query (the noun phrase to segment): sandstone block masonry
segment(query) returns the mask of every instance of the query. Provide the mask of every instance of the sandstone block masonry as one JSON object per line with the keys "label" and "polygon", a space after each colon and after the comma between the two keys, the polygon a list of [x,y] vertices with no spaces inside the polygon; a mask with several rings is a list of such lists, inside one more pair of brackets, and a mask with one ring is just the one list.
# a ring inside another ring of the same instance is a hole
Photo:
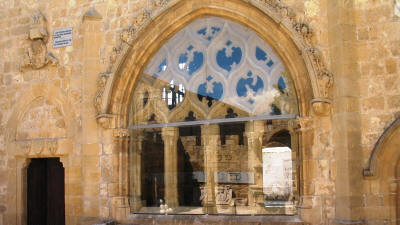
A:
{"label": "sandstone block masonry", "polygon": [[[265,36],[266,40],[287,40],[283,43],[270,43],[284,60],[296,75],[303,76],[311,92],[297,91],[298,100],[307,99],[316,101],[301,102],[299,107],[305,112],[294,122],[298,136],[299,194],[298,214],[295,221],[283,216],[271,221],[260,220],[256,223],[289,222],[319,224],[396,224],[399,217],[399,179],[396,135],[400,133],[395,123],[400,117],[400,20],[398,0],[218,0],[45,0],[0,0],[0,225],[22,225],[27,223],[26,183],[27,169],[31,158],[59,157],[65,169],[65,211],[66,225],[93,224],[110,218],[122,221],[130,216],[129,194],[126,157],[121,149],[129,147],[130,133],[122,125],[127,119],[126,111],[116,111],[127,106],[122,92],[134,86],[131,75],[143,69],[150,54],[173,34],[164,30],[155,43],[145,35],[163,27],[178,30],[179,19],[193,19],[208,15],[222,16],[249,27],[264,27],[269,24],[268,30],[281,32]],[[54,29],[73,27],[73,40],[71,46],[52,48],[52,36]],[[297,31],[310,45],[294,39],[286,25],[296,23]],[[320,61],[325,64],[323,79],[309,79],[311,68],[321,72]],[[129,88],[99,94],[98,90],[123,83]],[[95,100],[109,94],[108,112],[97,110],[108,107]],[[127,222],[148,221],[141,216]],[[374,168],[377,173],[362,173],[367,168]],[[307,61],[303,57],[316,56],[314,60]],[[289,60],[294,54],[299,60]],[[262,35],[264,30],[254,30]],[[286,48],[294,51],[278,51]],[[298,85],[295,90],[304,90]],[[376,161],[376,167],[369,166]]]}

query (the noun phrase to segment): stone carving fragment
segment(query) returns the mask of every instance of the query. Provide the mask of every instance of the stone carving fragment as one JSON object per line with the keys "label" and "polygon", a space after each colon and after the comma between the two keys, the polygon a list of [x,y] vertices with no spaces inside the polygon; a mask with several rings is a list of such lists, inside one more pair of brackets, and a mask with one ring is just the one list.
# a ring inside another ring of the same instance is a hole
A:
{"label": "stone carving fragment", "polygon": [[166,5],[168,2],[168,0],[153,0],[153,5],[156,7],[158,7]]}
{"label": "stone carving fragment", "polygon": [[122,42],[127,43],[129,44],[133,37],[135,32],[135,28],[134,30],[133,26],[129,26],[128,28],[123,29],[123,30],[120,35],[120,38]]}
{"label": "stone carving fragment", "polygon": [[58,144],[57,140],[49,140],[51,141],[46,141],[46,144],[47,148],[51,154],[56,154],[58,148]]}
{"label": "stone carving fragment", "polygon": [[327,70],[322,70],[318,75],[318,80],[320,88],[322,88],[322,91],[323,97],[328,98],[329,96],[330,91],[333,85],[333,77],[332,73],[331,73]]}
{"label": "stone carving fragment", "polygon": [[302,36],[307,40],[311,40],[310,39],[312,35],[312,32],[310,27],[306,24],[302,22],[296,22],[294,25],[295,30]]}
{"label": "stone carving fragment", "polygon": [[101,107],[101,101],[104,91],[107,81],[110,75],[109,73],[101,73],[97,81],[98,90],[96,94],[96,96],[94,100],[94,104],[97,111],[100,111]]}
{"label": "stone carving fragment", "polygon": [[58,62],[57,58],[51,53],[47,51],[47,46],[46,46],[48,39],[48,34],[46,26],[47,21],[41,12],[33,14],[28,36],[28,40],[30,40],[30,46],[26,49],[21,65],[21,69],[28,68],[38,69],[42,68],[48,64],[56,65]]}
{"label": "stone carving fragment", "polygon": [[216,187],[215,195],[216,199],[216,204],[219,205],[230,205],[230,204],[232,200],[232,189],[230,185],[226,185],[224,186],[220,186]]}

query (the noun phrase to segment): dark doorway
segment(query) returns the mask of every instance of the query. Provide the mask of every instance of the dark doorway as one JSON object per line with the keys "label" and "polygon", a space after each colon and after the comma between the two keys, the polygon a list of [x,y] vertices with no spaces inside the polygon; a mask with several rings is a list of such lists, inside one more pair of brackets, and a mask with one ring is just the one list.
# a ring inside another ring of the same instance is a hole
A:
{"label": "dark doorway", "polygon": [[32,159],[27,171],[28,177],[27,197],[28,199],[27,203],[28,219],[28,225],[65,225],[65,209],[64,186],[64,169],[62,164],[59,160],[59,158],[43,158],[39,159]]}
{"label": "dark doorway", "polygon": [[164,199],[165,188],[164,179],[164,144],[161,135],[161,131],[156,131],[145,132],[145,138],[142,144],[143,153],[142,154],[142,192],[142,200],[144,200],[143,206],[152,207],[158,207],[160,203],[160,199]]}

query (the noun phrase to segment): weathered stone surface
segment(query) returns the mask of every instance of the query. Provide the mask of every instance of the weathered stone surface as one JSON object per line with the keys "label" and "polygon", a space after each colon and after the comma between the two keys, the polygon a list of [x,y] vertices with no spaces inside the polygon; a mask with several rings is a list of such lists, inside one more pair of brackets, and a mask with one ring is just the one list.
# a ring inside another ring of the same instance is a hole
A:
{"label": "weathered stone surface", "polygon": [[[172,34],[165,31],[155,43],[151,42],[151,37],[142,40],[152,27],[160,24],[172,30],[176,28],[174,17],[161,21],[157,17],[169,13],[178,15],[193,11],[187,18],[195,19],[204,14],[218,15],[238,22],[251,28],[254,20],[262,27],[267,27],[272,17],[278,18],[268,30],[290,27],[282,34],[272,33],[264,39],[278,39],[276,49],[293,45],[296,51],[277,52],[287,67],[293,66],[295,76],[308,75],[309,71],[298,69],[307,64],[303,57],[310,57],[308,68],[326,69],[333,73],[320,73],[310,86],[321,92],[307,97],[301,86],[296,87],[298,99],[327,98],[331,103],[305,101],[298,104],[303,113],[300,120],[307,119],[308,123],[297,122],[292,132],[299,136],[293,139],[298,159],[297,169],[300,193],[298,218],[312,224],[357,223],[380,224],[391,223],[396,220],[397,179],[397,155],[379,157],[381,175],[374,180],[362,177],[362,169],[367,167],[372,150],[380,138],[388,137],[386,149],[395,155],[398,143],[384,132],[400,114],[400,52],[399,1],[272,0],[192,1],[183,11],[173,11],[190,0],[109,0],[88,2],[71,0],[23,1],[0,0],[0,224],[22,224],[25,204],[22,200],[26,189],[22,182],[26,177],[27,158],[40,157],[61,157],[65,170],[66,220],[68,225],[94,223],[113,216],[112,198],[126,194],[126,163],[120,151],[125,142],[131,140],[123,125],[126,118],[125,111],[114,112],[123,104],[122,89],[110,94],[113,104],[103,116],[97,115],[92,100],[105,93],[97,93],[98,87],[111,86],[109,72],[129,67],[129,74],[143,67],[155,48],[159,48]],[[158,216],[133,216],[125,223],[138,224],[184,224],[188,223],[203,224],[278,224],[303,223],[288,217],[278,217],[266,221],[268,217]],[[73,46],[52,49],[52,34],[55,29],[73,27]],[[129,51],[139,52],[140,48],[130,50],[131,46],[145,46],[146,52],[128,63],[123,63],[124,56],[130,58]],[[236,10],[231,11],[218,7],[199,7],[204,2],[215,4],[222,2]],[[182,144],[194,153],[200,150],[187,138]],[[113,84],[121,83],[134,87],[133,82],[125,77]],[[239,139],[233,137],[225,139],[229,146],[237,145]],[[260,6],[259,14],[251,13],[249,3]],[[119,203],[114,205],[124,210],[117,215],[124,215],[126,203]],[[288,36],[299,37],[292,42],[283,41]],[[299,61],[291,61],[287,55],[296,55]],[[234,160],[249,157],[246,151]],[[244,163],[243,167],[256,170],[255,166]],[[44,66],[50,63],[56,64],[58,58],[58,66]],[[27,67],[20,72],[21,63]],[[163,11],[178,2],[177,6]]]}

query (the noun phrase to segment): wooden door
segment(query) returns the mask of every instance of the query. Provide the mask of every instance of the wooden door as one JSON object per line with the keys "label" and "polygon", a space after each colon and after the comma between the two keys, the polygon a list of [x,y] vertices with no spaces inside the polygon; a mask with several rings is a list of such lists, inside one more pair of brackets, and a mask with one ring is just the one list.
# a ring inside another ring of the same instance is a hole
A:
{"label": "wooden door", "polygon": [[65,225],[65,209],[64,186],[64,168],[58,158],[45,158],[41,159],[32,159],[28,169],[28,187],[27,189],[28,193],[27,198],[28,196],[28,225]]}

